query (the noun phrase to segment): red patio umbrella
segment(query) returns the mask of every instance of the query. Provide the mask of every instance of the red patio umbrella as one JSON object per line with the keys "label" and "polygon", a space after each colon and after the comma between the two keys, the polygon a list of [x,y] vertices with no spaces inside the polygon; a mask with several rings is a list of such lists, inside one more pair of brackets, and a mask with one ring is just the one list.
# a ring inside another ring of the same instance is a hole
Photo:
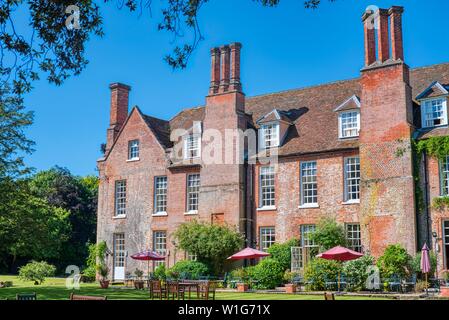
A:
{"label": "red patio umbrella", "polygon": [[237,260],[248,259],[264,257],[271,255],[269,253],[258,250],[248,247],[244,249],[227,258],[229,260]]}
{"label": "red patio umbrella", "polygon": [[[337,246],[335,247],[330,249],[324,252],[317,255],[317,257],[329,260],[343,261],[347,261],[357,259],[363,256],[363,254],[349,249],[341,246]],[[338,291],[340,291],[340,274],[339,272],[338,279]]]}
{"label": "red patio umbrella", "polygon": [[147,272],[148,276],[149,274],[149,265],[150,261],[158,261],[165,260],[165,257],[160,255],[157,253],[153,251],[148,250],[146,251],[140,252],[133,255],[131,255],[131,258],[136,260],[147,261],[148,261]]}
{"label": "red patio umbrella", "polygon": [[429,255],[429,249],[426,243],[425,243],[422,249],[421,254],[421,259],[420,266],[421,272],[425,274],[426,291],[426,295],[428,295],[427,283],[428,281],[428,274],[430,271],[431,267]]}

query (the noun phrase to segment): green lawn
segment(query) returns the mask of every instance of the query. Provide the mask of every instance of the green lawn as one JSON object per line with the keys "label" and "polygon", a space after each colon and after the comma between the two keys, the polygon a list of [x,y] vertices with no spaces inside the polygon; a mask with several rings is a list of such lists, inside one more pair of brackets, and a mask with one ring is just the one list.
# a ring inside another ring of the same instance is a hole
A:
{"label": "green lawn", "polygon": [[[73,291],[77,294],[84,295],[105,295],[112,300],[146,300],[150,298],[147,290],[142,290],[124,289],[120,286],[112,286],[106,290],[99,288],[99,284],[95,283],[91,284],[86,284],[82,283],[80,290],[71,290],[66,288],[64,278],[49,278],[41,285],[35,285],[31,282],[24,282],[20,280],[15,276],[0,276],[0,281],[13,281],[13,287],[7,288],[0,288],[0,300],[8,298],[14,300],[17,293],[36,293],[39,300],[61,300],[68,299],[69,295]],[[216,297],[217,300],[323,300],[322,295],[299,295],[277,294],[253,293],[217,292]],[[358,297],[342,296],[337,296],[336,300],[382,300],[379,298]]]}

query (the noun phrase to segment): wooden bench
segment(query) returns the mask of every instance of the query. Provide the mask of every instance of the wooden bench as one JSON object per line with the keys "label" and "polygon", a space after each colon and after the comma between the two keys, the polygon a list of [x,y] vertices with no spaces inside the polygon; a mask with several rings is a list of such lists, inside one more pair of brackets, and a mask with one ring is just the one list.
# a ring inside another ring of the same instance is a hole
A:
{"label": "wooden bench", "polygon": [[107,300],[107,296],[90,296],[80,295],[76,295],[72,293],[70,295],[70,300]]}

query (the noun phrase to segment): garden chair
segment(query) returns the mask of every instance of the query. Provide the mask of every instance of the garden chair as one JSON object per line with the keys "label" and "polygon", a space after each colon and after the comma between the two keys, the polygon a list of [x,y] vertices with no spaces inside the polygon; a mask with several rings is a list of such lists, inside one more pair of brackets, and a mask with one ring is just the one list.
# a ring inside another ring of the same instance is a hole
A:
{"label": "garden chair", "polygon": [[417,276],[416,274],[412,274],[412,276],[405,280],[403,284],[405,290],[403,291],[408,292],[410,288],[410,291],[415,291],[416,284],[417,280]]}
{"label": "garden chair", "polygon": [[184,287],[180,286],[178,281],[167,281],[167,299],[171,299],[174,300],[175,298],[179,300],[181,298],[183,301],[185,298],[185,292]]}
{"label": "garden chair", "polygon": [[215,301],[215,291],[216,289],[215,284],[209,281],[204,281],[199,284],[199,295],[200,299],[207,300],[209,300],[211,297],[213,301],[214,299]]}
{"label": "garden chair", "polygon": [[325,289],[328,290],[333,290],[338,287],[338,284],[336,279],[331,280],[326,277],[325,278],[324,280],[325,284]]}
{"label": "garden chair", "polygon": [[388,283],[390,290],[390,291],[395,292],[400,292],[401,290],[401,286],[402,284],[398,275],[394,275],[389,279]]}
{"label": "garden chair", "polygon": [[[346,289],[347,289],[348,285],[348,279],[345,274],[341,273],[339,281],[340,285],[340,290],[343,291]],[[337,282],[337,286],[338,288],[338,284]]]}
{"label": "garden chair", "polygon": [[107,296],[90,296],[80,295],[76,295],[72,293],[70,295],[70,300],[99,300],[97,301],[107,300]]}
{"label": "garden chair", "polygon": [[326,292],[325,291],[324,296],[325,300],[335,300],[335,297],[334,293]]}
{"label": "garden chair", "polygon": [[16,296],[16,300],[37,300],[37,298],[36,293],[32,293],[30,294],[26,293],[24,294],[17,294]]}
{"label": "garden chair", "polygon": [[160,300],[163,298],[167,298],[167,291],[165,287],[163,286],[161,281],[159,280],[151,280],[150,283],[150,298],[152,299],[159,298]]}

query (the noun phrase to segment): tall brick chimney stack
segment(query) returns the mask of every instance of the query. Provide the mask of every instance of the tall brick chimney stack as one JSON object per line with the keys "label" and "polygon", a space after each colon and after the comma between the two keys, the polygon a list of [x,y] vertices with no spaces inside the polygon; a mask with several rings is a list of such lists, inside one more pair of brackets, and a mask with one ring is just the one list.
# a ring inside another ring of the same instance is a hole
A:
{"label": "tall brick chimney stack", "polygon": [[402,26],[402,15],[404,11],[404,8],[399,6],[394,6],[389,9],[390,21],[391,42],[392,48],[392,58],[395,60],[400,60],[404,61],[403,43]]}
{"label": "tall brick chimney stack", "polygon": [[241,92],[242,88],[240,78],[240,53],[242,45],[236,42],[229,45],[224,45],[218,48],[211,48],[211,81],[209,89],[209,95],[219,94],[236,91]]}
{"label": "tall brick chimney stack", "polygon": [[[240,43],[234,43],[211,49],[211,81],[206,102],[205,113],[203,121],[202,151],[213,150],[213,157],[218,161],[203,161],[200,169],[201,179],[198,214],[200,219],[217,223],[226,223],[238,227],[242,234],[246,229],[246,210],[245,205],[246,197],[244,186],[246,179],[246,173],[244,165],[236,160],[244,157],[244,153],[239,146],[240,141],[231,135],[247,130],[247,121],[245,111],[245,96],[242,92],[240,77],[240,51],[242,47]],[[216,134],[220,132],[220,139]]]}
{"label": "tall brick chimney stack", "polygon": [[120,83],[112,83],[109,87],[111,91],[110,112],[110,125],[107,131],[107,138],[106,151],[109,151],[117,136],[128,116],[129,94],[131,87],[127,85]]}
{"label": "tall brick chimney stack", "polygon": [[[361,127],[359,141],[360,145],[361,183],[360,216],[362,237],[365,249],[375,256],[380,256],[388,245],[398,243],[404,246],[411,254],[416,252],[416,228],[412,150],[412,94],[409,82],[409,67],[404,63],[403,54],[401,16],[403,7],[393,7],[389,10],[381,9],[377,12],[367,11],[362,18],[365,29],[365,66],[361,72]],[[376,56],[376,47],[375,30],[371,29],[373,20],[376,24],[378,37]],[[391,32],[388,32],[388,18],[391,18]],[[390,58],[389,42],[392,44],[392,57]],[[397,150],[403,151],[400,156],[396,155]]]}

